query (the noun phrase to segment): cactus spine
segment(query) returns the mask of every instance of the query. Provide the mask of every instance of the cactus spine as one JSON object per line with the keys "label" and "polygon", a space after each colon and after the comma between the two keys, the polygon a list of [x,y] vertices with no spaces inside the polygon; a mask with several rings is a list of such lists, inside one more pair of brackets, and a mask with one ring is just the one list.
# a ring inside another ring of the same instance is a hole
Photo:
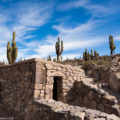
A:
{"label": "cactus spine", "polygon": [[111,53],[112,56],[113,54],[113,53],[116,47],[115,48],[113,37],[111,34],[109,37],[109,45]]}
{"label": "cactus spine", "polygon": [[13,36],[12,45],[10,47],[10,41],[8,42],[7,47],[7,57],[9,64],[15,63],[15,62],[17,58],[18,48],[17,50],[15,39],[15,32],[13,32]]}
{"label": "cactus spine", "polygon": [[60,43],[60,37],[58,37],[58,43],[57,41],[55,46],[57,57],[57,62],[60,62],[60,59],[59,58],[63,51],[63,41],[61,41],[61,46]]}

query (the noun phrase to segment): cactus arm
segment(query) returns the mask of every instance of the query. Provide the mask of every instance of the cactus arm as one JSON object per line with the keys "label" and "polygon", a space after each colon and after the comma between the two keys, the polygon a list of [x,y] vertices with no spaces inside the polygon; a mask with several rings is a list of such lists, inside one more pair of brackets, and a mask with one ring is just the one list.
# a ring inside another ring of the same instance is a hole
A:
{"label": "cactus arm", "polygon": [[15,63],[15,62],[17,58],[18,48],[17,50],[15,39],[15,32],[13,32],[13,34],[12,45],[10,47],[10,42],[8,42],[7,47],[7,58],[9,62],[9,64],[14,63]]}
{"label": "cactus arm", "polygon": [[7,58],[10,65],[12,63],[11,52],[10,42],[8,42],[7,47]]}
{"label": "cactus arm", "polygon": [[57,57],[57,62],[59,62],[59,58],[63,51],[63,41],[60,42],[60,37],[58,37],[58,43],[57,41],[55,46]]}
{"label": "cactus arm", "polygon": [[62,54],[63,50],[63,41],[61,41],[61,47],[60,56]]}

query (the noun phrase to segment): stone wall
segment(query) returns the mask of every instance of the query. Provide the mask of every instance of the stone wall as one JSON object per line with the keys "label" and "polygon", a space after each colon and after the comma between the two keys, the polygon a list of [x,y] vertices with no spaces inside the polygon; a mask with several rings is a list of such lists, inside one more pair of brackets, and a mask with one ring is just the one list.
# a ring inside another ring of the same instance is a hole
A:
{"label": "stone wall", "polygon": [[[24,116],[25,114],[25,108],[29,105],[31,101],[34,97],[34,90],[35,78],[35,74],[36,64],[34,60],[28,60],[23,62],[10,65],[5,66],[1,66],[0,68],[0,82],[2,86],[0,100],[1,101],[0,108],[5,112],[6,110],[7,115],[12,116],[14,116],[16,114],[19,116]],[[1,81],[2,78],[3,81]]]}
{"label": "stone wall", "polygon": [[[0,66],[0,82],[2,86],[2,89],[0,93],[1,103],[0,107],[3,111],[4,112],[6,111],[8,116],[19,116],[21,119],[25,117],[25,111],[28,106],[30,106],[34,98],[41,99],[52,99],[53,97],[53,89],[54,77],[61,77],[62,79],[62,87],[60,93],[60,97],[58,100],[64,101],[65,103],[66,99],[65,100],[67,92],[73,87],[74,80],[75,81],[80,81],[84,76],[84,71],[80,68],[73,67],[55,63],[42,60],[38,59],[33,59],[25,61],[24,61],[10,65],[2,66]],[[4,106],[9,106],[4,108],[6,109],[3,110]]]}
{"label": "stone wall", "polygon": [[116,116],[112,114],[110,115],[107,114],[96,110],[87,109],[83,107],[73,106],[60,102],[52,100],[35,100],[32,105],[28,107],[26,111],[26,115],[25,120],[34,120],[32,119],[39,120],[118,120],[120,119]]}
{"label": "stone wall", "polygon": [[[0,67],[0,82],[2,86],[0,92],[0,101],[1,101],[0,105],[0,109],[4,114],[5,115],[16,117],[22,119],[26,119],[24,118],[29,117],[28,113],[29,113],[33,116],[37,114],[37,116],[41,113],[41,118],[46,114],[49,114],[50,120],[54,116],[63,118],[64,114],[65,113],[59,113],[51,112],[51,107],[49,112],[49,110],[48,104],[47,107],[43,107],[43,109],[36,106],[45,106],[45,104],[43,103],[38,105],[34,104],[34,99],[48,100],[53,98],[54,79],[58,77],[58,81],[62,80],[62,84],[61,87],[62,87],[59,91],[59,96],[57,100],[59,100],[63,102],[68,103],[72,105],[83,106],[90,108],[98,109],[105,112],[110,113],[117,114],[115,115],[119,116],[119,112],[116,107],[117,103],[116,99],[107,97],[101,93],[100,94],[101,90],[97,89],[99,90],[96,93],[96,88],[92,89],[90,84],[88,84],[88,80],[90,83],[90,79],[86,80],[85,74],[83,70],[79,67],[72,67],[68,65],[64,65],[56,63],[38,59],[33,59],[29,60],[10,65]],[[44,115],[44,112],[39,112],[42,110],[44,111],[44,109],[47,111]],[[84,84],[81,88],[81,81],[85,83]],[[86,100],[89,96],[91,100],[91,101]],[[74,118],[72,115],[70,119]],[[102,100],[102,102],[96,102],[99,101]],[[104,105],[101,105],[103,101]],[[46,116],[45,116],[45,120],[47,120]],[[33,113],[34,109],[36,109],[35,112],[34,111]],[[98,107],[97,105],[99,105],[99,109]],[[63,105],[65,104],[60,103]],[[90,104],[88,103],[91,102]],[[54,103],[53,106],[54,108]],[[28,111],[30,110],[31,112]]]}
{"label": "stone wall", "polygon": [[[53,97],[53,91],[54,77],[61,77],[62,79],[62,86],[61,90],[59,94],[60,94],[60,98],[58,100],[65,102],[67,98],[68,97],[72,97],[71,94],[67,94],[68,92],[73,86],[75,81],[80,81],[85,78],[85,75],[83,70],[79,67],[72,67],[69,65],[65,65],[59,64],[52,62],[36,59],[37,63],[36,61],[36,70],[37,70],[36,74],[38,74],[36,79],[35,90],[35,98],[46,99],[52,99]],[[39,69],[41,68],[41,63],[44,66],[45,70],[44,70],[46,75],[46,79],[44,80],[40,77],[42,73],[41,74],[41,70],[39,73]],[[67,95],[67,97],[65,96]]]}
{"label": "stone wall", "polygon": [[67,99],[67,103],[73,105],[82,106],[80,107],[85,107],[96,110],[96,109],[109,114],[114,114],[118,116],[120,116],[120,108],[117,100],[114,96],[108,95],[110,94],[104,91],[105,90],[100,89],[93,85],[87,84],[87,82],[81,81],[82,82],[77,82],[73,85],[75,86],[68,92],[73,93],[70,95],[75,97],[69,97],[71,98]]}

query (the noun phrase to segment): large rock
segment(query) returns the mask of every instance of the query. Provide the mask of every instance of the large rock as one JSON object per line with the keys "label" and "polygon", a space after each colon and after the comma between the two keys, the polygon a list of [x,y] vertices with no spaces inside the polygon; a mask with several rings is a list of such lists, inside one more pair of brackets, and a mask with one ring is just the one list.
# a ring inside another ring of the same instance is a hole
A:
{"label": "large rock", "polygon": [[114,73],[110,75],[109,84],[112,90],[113,89],[114,91],[118,91],[116,92],[120,91],[120,72],[116,73]]}

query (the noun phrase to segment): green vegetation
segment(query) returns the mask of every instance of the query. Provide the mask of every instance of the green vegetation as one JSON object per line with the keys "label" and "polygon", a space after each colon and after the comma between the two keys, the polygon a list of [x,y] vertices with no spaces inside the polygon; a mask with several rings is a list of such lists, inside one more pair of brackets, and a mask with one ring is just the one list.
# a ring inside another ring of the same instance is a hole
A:
{"label": "green vegetation", "polygon": [[56,62],[56,58],[53,58],[53,62]]}
{"label": "green vegetation", "polygon": [[112,56],[113,54],[113,53],[116,48],[114,44],[113,36],[111,34],[109,37],[109,46],[111,53]]}
{"label": "green vegetation", "polygon": [[85,52],[83,54],[83,58],[85,61],[89,60],[89,52],[88,54],[87,49],[85,49]]}
{"label": "green vegetation", "polygon": [[94,56],[93,54],[93,50],[91,50],[91,55],[88,51],[87,53],[87,49],[85,49],[85,52],[83,54],[83,59],[86,61],[90,60],[97,59],[99,55],[95,50],[94,52]]}
{"label": "green vegetation", "polygon": [[99,52],[98,54],[95,50],[94,53],[94,57],[92,58],[97,59],[99,55]]}
{"label": "green vegetation", "polygon": [[60,45],[60,37],[58,37],[58,43],[57,41],[55,46],[57,57],[57,62],[60,62],[60,55],[62,54],[63,50],[63,42],[62,40]]}
{"label": "green vegetation", "polygon": [[47,59],[48,61],[52,61],[50,54]]}
{"label": "green vegetation", "polygon": [[15,63],[16,62],[18,50],[16,46],[15,37],[15,32],[13,32],[13,36],[12,45],[10,45],[10,41],[8,42],[7,47],[7,57],[9,64]]}
{"label": "green vegetation", "polygon": [[91,55],[90,56],[92,60],[94,58],[93,51],[91,48]]}

